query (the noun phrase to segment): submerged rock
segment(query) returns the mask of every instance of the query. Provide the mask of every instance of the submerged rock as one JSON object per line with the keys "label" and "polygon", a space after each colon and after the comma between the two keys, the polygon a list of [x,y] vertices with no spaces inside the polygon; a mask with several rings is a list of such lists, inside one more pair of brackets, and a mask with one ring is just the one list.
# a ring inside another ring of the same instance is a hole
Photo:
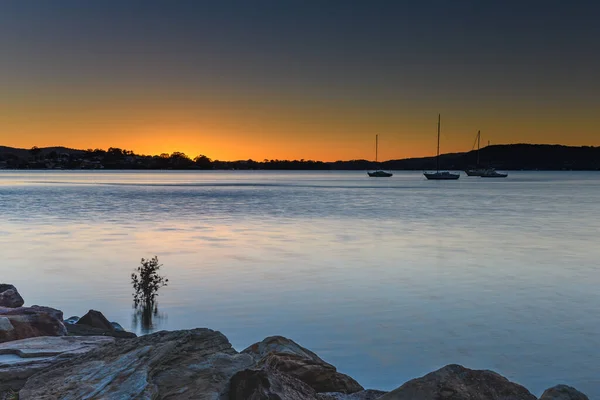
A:
{"label": "submerged rock", "polygon": [[29,307],[8,308],[0,307],[0,343],[9,341],[41,336],[65,336],[67,332],[62,320],[62,311],[47,307],[33,306]]}
{"label": "submerged rock", "polygon": [[537,400],[536,396],[532,395],[526,388],[510,381],[495,372],[484,370],[473,370],[457,365],[449,365],[422,377],[411,380],[395,390],[381,397],[380,400],[430,400],[437,399],[460,400]]}
{"label": "submerged rock", "polygon": [[230,378],[238,371],[250,368],[255,362],[250,355],[237,353],[223,334],[207,329],[195,329],[190,331],[160,332],[125,341],[117,341],[77,357],[66,363],[56,365],[31,377],[19,394],[21,400],[33,399],[38,400],[71,399],[122,399],[126,398],[147,399],[217,399],[228,392]]}
{"label": "submerged rock", "polygon": [[95,337],[74,337],[65,336],[61,337],[39,337],[13,341],[0,344],[0,392],[10,390],[20,390],[27,379],[34,374],[55,364],[91,350],[101,345],[114,342],[115,338]]}
{"label": "submerged rock", "polygon": [[540,400],[590,400],[586,395],[572,387],[565,385],[558,385],[546,390],[540,398]]}
{"label": "submerged rock", "polygon": [[65,324],[76,324],[80,318],[76,316],[72,316],[62,322]]}
{"label": "submerged rock", "polygon": [[362,386],[352,378],[344,374],[338,372],[334,366],[326,362],[314,353],[291,340],[280,336],[273,336],[265,339],[261,342],[253,344],[243,351],[243,353],[250,354],[257,360],[257,367],[279,371],[297,379],[307,384],[317,392],[331,392],[352,393],[364,390]]}
{"label": "submerged rock", "polygon": [[0,307],[16,308],[24,305],[24,300],[13,285],[7,284],[0,284]]}
{"label": "submerged rock", "polygon": [[118,323],[116,322],[111,322],[111,324],[114,330],[118,332],[126,332],[124,328]]}

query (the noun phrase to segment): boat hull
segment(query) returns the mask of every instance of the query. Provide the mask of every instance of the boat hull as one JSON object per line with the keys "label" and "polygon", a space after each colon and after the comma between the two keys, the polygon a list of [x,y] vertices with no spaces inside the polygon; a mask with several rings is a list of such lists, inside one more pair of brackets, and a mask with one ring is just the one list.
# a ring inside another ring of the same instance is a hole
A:
{"label": "boat hull", "polygon": [[434,173],[424,173],[424,176],[429,180],[456,180],[460,178],[460,174],[455,174],[448,172],[436,172]]}
{"label": "boat hull", "polygon": [[474,176],[478,177],[483,175],[485,172],[484,170],[476,169],[472,170],[467,170],[463,171],[465,172],[467,176]]}
{"label": "boat hull", "polygon": [[495,172],[496,173],[488,174],[481,175],[482,178],[505,178],[509,175],[508,174]]}
{"label": "boat hull", "polygon": [[384,171],[378,170],[380,171],[368,172],[367,173],[369,177],[372,177],[376,178],[385,177],[392,177],[393,175],[392,173]]}

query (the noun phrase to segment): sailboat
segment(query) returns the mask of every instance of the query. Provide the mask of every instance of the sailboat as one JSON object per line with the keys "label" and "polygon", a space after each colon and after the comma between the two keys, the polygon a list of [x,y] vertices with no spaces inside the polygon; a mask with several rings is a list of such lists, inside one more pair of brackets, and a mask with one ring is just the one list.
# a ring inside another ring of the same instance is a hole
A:
{"label": "sailboat", "polygon": [[[476,176],[486,178],[506,178],[509,174],[498,172],[492,167],[485,168],[479,167],[479,163],[480,157],[479,159],[480,143],[480,132],[479,130],[476,138],[477,142],[477,161],[476,168],[472,169],[465,170],[465,173],[469,176]],[[489,147],[489,141],[488,144]]]}
{"label": "sailboat", "polygon": [[[369,177],[389,177],[393,176],[393,174],[379,169],[379,170],[374,171],[370,172],[367,172]],[[378,135],[376,135],[376,164],[378,161]]]}
{"label": "sailboat", "polygon": [[480,168],[479,165],[480,157],[479,159],[480,145],[480,139],[481,137],[480,132],[479,130],[476,137],[477,145],[477,157],[476,168],[472,169],[468,169],[464,172],[469,176],[481,176],[486,172],[486,168]]}
{"label": "sailboat", "polygon": [[436,161],[437,167],[437,171],[432,173],[428,172],[424,172],[424,176],[429,180],[456,180],[460,178],[460,174],[453,173],[446,171],[440,171],[439,166],[439,160],[440,138],[440,131],[441,117],[438,113],[438,135],[437,150]]}

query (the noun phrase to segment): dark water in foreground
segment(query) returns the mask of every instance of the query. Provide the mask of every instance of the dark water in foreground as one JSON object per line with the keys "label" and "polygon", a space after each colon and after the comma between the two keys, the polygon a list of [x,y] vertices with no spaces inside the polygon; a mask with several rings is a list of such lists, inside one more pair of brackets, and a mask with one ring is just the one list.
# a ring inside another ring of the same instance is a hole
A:
{"label": "dark water in foreground", "polygon": [[66,317],[97,309],[126,328],[134,328],[132,316],[129,276],[141,257],[158,255],[171,284],[160,293],[158,329],[208,327],[222,331],[238,350],[269,335],[282,334],[311,349],[367,387],[388,389],[449,363],[495,370],[540,395],[543,389],[558,383],[572,384],[593,398],[600,398],[600,245],[600,174],[582,172],[512,172],[506,181],[463,177],[457,182],[427,182],[419,172],[402,172],[389,179],[369,179],[364,172],[131,172],[28,172],[0,171],[0,281],[16,284],[28,304],[46,304],[63,310]]}

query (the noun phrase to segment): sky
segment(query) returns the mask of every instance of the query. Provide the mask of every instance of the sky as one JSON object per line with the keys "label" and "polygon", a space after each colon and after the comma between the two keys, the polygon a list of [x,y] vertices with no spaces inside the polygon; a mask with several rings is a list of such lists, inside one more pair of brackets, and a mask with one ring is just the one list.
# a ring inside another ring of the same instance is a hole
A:
{"label": "sky", "polygon": [[193,157],[202,153],[214,159],[316,159],[321,160],[374,159],[375,134],[379,135],[379,160],[432,155],[436,151],[437,114],[441,114],[441,152],[470,151],[479,129],[484,143],[556,143],[570,145],[600,145],[597,116],[600,105],[600,1],[491,1],[471,0],[375,1],[331,0],[327,1],[261,0],[246,1],[64,0],[5,0],[0,5],[0,145],[23,147],[61,145],[80,149],[118,147],[145,154],[182,151]]}

